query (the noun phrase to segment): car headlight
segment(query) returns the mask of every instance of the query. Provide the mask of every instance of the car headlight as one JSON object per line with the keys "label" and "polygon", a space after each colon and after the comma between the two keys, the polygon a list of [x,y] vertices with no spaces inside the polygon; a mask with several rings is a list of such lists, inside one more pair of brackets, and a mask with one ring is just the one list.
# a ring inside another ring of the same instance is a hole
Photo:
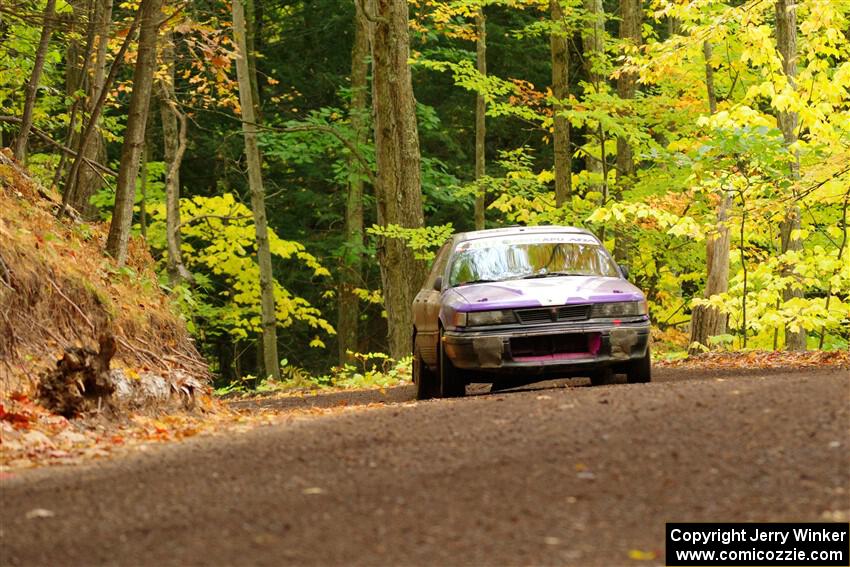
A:
{"label": "car headlight", "polygon": [[647,315],[647,304],[645,300],[640,301],[602,303],[593,305],[591,317],[596,318],[606,318],[625,317]]}
{"label": "car headlight", "polygon": [[499,310],[495,311],[489,311],[471,312],[467,313],[467,326],[479,326],[494,325],[512,323],[516,321],[513,311],[509,310]]}

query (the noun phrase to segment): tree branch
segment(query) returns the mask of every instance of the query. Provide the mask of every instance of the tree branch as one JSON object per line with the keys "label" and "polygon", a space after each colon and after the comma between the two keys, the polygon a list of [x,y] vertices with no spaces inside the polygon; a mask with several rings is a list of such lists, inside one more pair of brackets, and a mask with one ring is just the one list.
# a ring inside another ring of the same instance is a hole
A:
{"label": "tree branch", "polygon": [[[63,152],[73,157],[77,157],[77,152],[52,138],[45,132],[33,126],[31,129],[32,134],[59,149]],[[117,178],[117,172],[104,165],[84,157],[83,161],[92,169]],[[0,122],[5,122],[10,123],[21,124],[22,120],[20,117],[4,115],[0,115]]]}
{"label": "tree branch", "polygon": [[47,278],[49,282],[54,289],[64,300],[68,302],[87,324],[92,331],[96,329],[94,324],[92,322],[86,315],[80,307],[74,302],[64,293],[62,291],[53,279]]}

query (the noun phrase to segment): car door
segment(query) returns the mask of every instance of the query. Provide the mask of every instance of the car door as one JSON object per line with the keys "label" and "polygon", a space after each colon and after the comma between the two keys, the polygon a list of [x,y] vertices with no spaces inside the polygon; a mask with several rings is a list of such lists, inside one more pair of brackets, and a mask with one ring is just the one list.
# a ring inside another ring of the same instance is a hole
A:
{"label": "car door", "polygon": [[415,333],[415,347],[423,361],[428,365],[434,368],[437,364],[437,347],[439,339],[439,315],[441,303],[441,290],[434,289],[438,279],[442,279],[451,251],[451,241],[442,247],[436,257],[430,273],[423,286],[414,299],[413,310]]}

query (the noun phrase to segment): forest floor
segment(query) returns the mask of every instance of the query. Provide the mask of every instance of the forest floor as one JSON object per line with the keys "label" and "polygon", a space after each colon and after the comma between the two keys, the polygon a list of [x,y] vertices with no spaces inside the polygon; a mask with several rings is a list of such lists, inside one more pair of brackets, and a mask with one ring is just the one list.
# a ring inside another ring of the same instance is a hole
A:
{"label": "forest floor", "polygon": [[3,503],[0,507],[0,562],[4,565],[55,564],[213,565],[346,564],[534,564],[589,565],[663,564],[665,521],[849,521],[850,513],[850,373],[846,368],[658,368],[651,384],[589,387],[585,380],[555,381],[490,395],[485,387],[471,387],[468,398],[414,402],[411,386],[367,392],[337,392],[313,396],[277,396],[228,402],[229,410],[243,416],[279,414],[264,425],[171,443],[145,444],[146,449],[121,457],[77,466],[8,471],[2,480]]}

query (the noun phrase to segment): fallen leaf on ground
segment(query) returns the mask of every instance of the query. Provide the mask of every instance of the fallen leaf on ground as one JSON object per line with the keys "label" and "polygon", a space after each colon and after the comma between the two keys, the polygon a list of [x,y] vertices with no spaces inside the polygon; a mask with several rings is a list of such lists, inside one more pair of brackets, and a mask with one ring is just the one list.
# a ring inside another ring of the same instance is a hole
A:
{"label": "fallen leaf on ground", "polygon": [[31,510],[26,513],[26,518],[28,519],[47,518],[55,516],[55,512],[47,509],[41,508],[36,508]]}
{"label": "fallen leaf on ground", "polygon": [[649,561],[653,560],[657,558],[657,554],[653,551],[645,551],[634,549],[628,552],[629,559],[641,561]]}

